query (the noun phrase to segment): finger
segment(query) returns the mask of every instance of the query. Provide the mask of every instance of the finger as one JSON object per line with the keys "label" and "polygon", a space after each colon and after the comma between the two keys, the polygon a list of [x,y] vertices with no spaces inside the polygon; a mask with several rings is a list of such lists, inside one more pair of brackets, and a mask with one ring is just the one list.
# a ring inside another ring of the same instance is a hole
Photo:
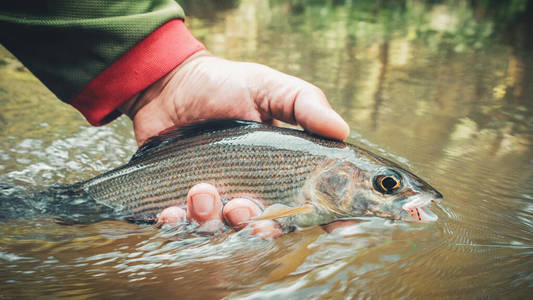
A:
{"label": "finger", "polygon": [[255,203],[249,199],[241,198],[233,199],[226,204],[223,209],[223,216],[226,221],[227,225],[238,231],[244,228],[248,223],[246,222],[250,220],[254,217],[260,215],[262,211],[260,207]]}
{"label": "finger", "polygon": [[172,226],[174,226],[183,221],[186,219],[186,213],[183,209],[176,206],[172,206],[167,208],[163,210],[159,216],[158,220],[156,224],[156,227],[160,227],[165,224]]}
{"label": "finger", "polygon": [[214,186],[206,183],[200,183],[191,188],[187,196],[187,219],[192,222],[196,222],[207,231],[211,232],[220,230],[222,227],[222,204],[219,193]]}
{"label": "finger", "polygon": [[255,69],[255,76],[250,76],[250,80],[255,82],[249,85],[255,88],[254,94],[255,100],[261,110],[264,119],[275,118],[292,124],[296,123],[308,131],[330,138],[342,140],[346,139],[349,133],[349,126],[331,107],[324,93],[317,87],[303,80],[277,71],[261,65],[251,64],[250,67]]}
{"label": "finger", "polygon": [[252,236],[253,235],[263,238],[275,238],[281,236],[283,232],[278,223],[271,220],[247,222],[256,216],[259,216],[262,212],[261,208],[254,202],[245,198],[237,198],[228,202],[223,209],[223,214],[227,224],[237,231],[239,231],[246,228]]}
{"label": "finger", "polygon": [[[319,89],[318,91],[310,87],[305,87],[296,97],[294,105],[294,115],[297,123],[308,131],[327,137],[340,140],[345,140],[349,134],[349,126],[329,105],[323,93]],[[321,97],[324,101],[320,100]]]}
{"label": "finger", "polygon": [[270,220],[265,220],[261,221],[254,222],[249,224],[246,228],[250,230],[250,234],[265,239],[276,238],[282,235],[283,232],[280,226],[277,222]]}

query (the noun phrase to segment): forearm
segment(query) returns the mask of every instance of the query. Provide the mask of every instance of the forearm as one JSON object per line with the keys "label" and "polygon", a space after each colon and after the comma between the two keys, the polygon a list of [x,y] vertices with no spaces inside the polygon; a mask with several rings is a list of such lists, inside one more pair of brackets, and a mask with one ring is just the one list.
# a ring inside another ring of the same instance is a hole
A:
{"label": "forearm", "polygon": [[0,11],[0,42],[16,56],[51,90],[63,101],[71,104],[83,113],[91,124],[99,125],[112,120],[119,115],[117,108],[134,95],[156,81],[178,65],[189,56],[204,47],[192,37],[182,23],[183,11],[173,0],[151,1],[112,1],[90,0],[83,1],[19,1],[15,4],[4,4]]}

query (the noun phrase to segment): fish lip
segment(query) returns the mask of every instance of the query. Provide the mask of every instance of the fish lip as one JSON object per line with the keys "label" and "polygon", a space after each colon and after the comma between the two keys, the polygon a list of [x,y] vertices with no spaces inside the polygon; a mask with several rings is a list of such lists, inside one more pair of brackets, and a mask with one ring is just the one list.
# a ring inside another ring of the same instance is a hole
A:
{"label": "fish lip", "polygon": [[439,193],[436,197],[420,196],[402,205],[402,209],[407,213],[408,216],[401,218],[408,221],[414,221],[427,223],[436,221],[439,218],[429,208],[430,205],[435,202],[439,202],[442,198]]}
{"label": "fish lip", "polygon": [[425,207],[429,205],[434,202],[438,202],[443,198],[435,197],[437,198],[426,196],[419,196],[406,203],[402,205],[402,209],[408,211],[411,209]]}

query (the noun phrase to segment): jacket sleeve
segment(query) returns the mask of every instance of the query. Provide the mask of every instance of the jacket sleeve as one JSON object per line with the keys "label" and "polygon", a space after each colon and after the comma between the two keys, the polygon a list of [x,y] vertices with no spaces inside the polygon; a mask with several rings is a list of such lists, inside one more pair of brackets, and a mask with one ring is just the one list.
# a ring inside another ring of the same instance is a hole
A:
{"label": "jacket sleeve", "polygon": [[101,125],[111,121],[121,114],[116,109],[129,99],[168,73],[195,52],[204,49],[203,45],[192,36],[183,23],[184,12],[174,0],[141,0],[135,1],[117,0],[113,1],[105,0],[45,0],[38,1],[26,0],[4,2],[0,7],[0,42],[12,53],[60,99],[78,109],[92,125]]}

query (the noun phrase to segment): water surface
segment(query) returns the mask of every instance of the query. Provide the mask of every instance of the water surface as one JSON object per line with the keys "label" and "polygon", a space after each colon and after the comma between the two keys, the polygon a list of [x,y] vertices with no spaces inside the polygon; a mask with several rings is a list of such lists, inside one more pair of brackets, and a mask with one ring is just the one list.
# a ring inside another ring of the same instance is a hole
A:
{"label": "water surface", "polygon": [[[433,209],[440,219],[436,224],[416,224],[369,218],[339,234],[327,234],[318,227],[292,233],[269,242],[230,232],[208,237],[186,229],[155,229],[114,220],[82,225],[59,225],[51,216],[0,221],[0,298],[68,297],[77,298],[182,298],[297,299],[318,298],[329,299],[358,298],[394,299],[403,298],[527,298],[533,291],[533,96],[532,17],[533,6],[527,1],[429,1],[299,1],[185,1],[189,29],[216,55],[230,59],[259,62],[310,81],[323,89],[337,111],[351,124],[350,141],[400,163],[436,187],[445,197],[440,208]],[[126,162],[136,148],[129,121],[124,117],[105,127],[91,128],[76,111],[59,101],[13,57],[2,48],[0,58],[0,193],[2,199],[24,197],[24,191],[44,189],[53,184],[82,181]]]}

